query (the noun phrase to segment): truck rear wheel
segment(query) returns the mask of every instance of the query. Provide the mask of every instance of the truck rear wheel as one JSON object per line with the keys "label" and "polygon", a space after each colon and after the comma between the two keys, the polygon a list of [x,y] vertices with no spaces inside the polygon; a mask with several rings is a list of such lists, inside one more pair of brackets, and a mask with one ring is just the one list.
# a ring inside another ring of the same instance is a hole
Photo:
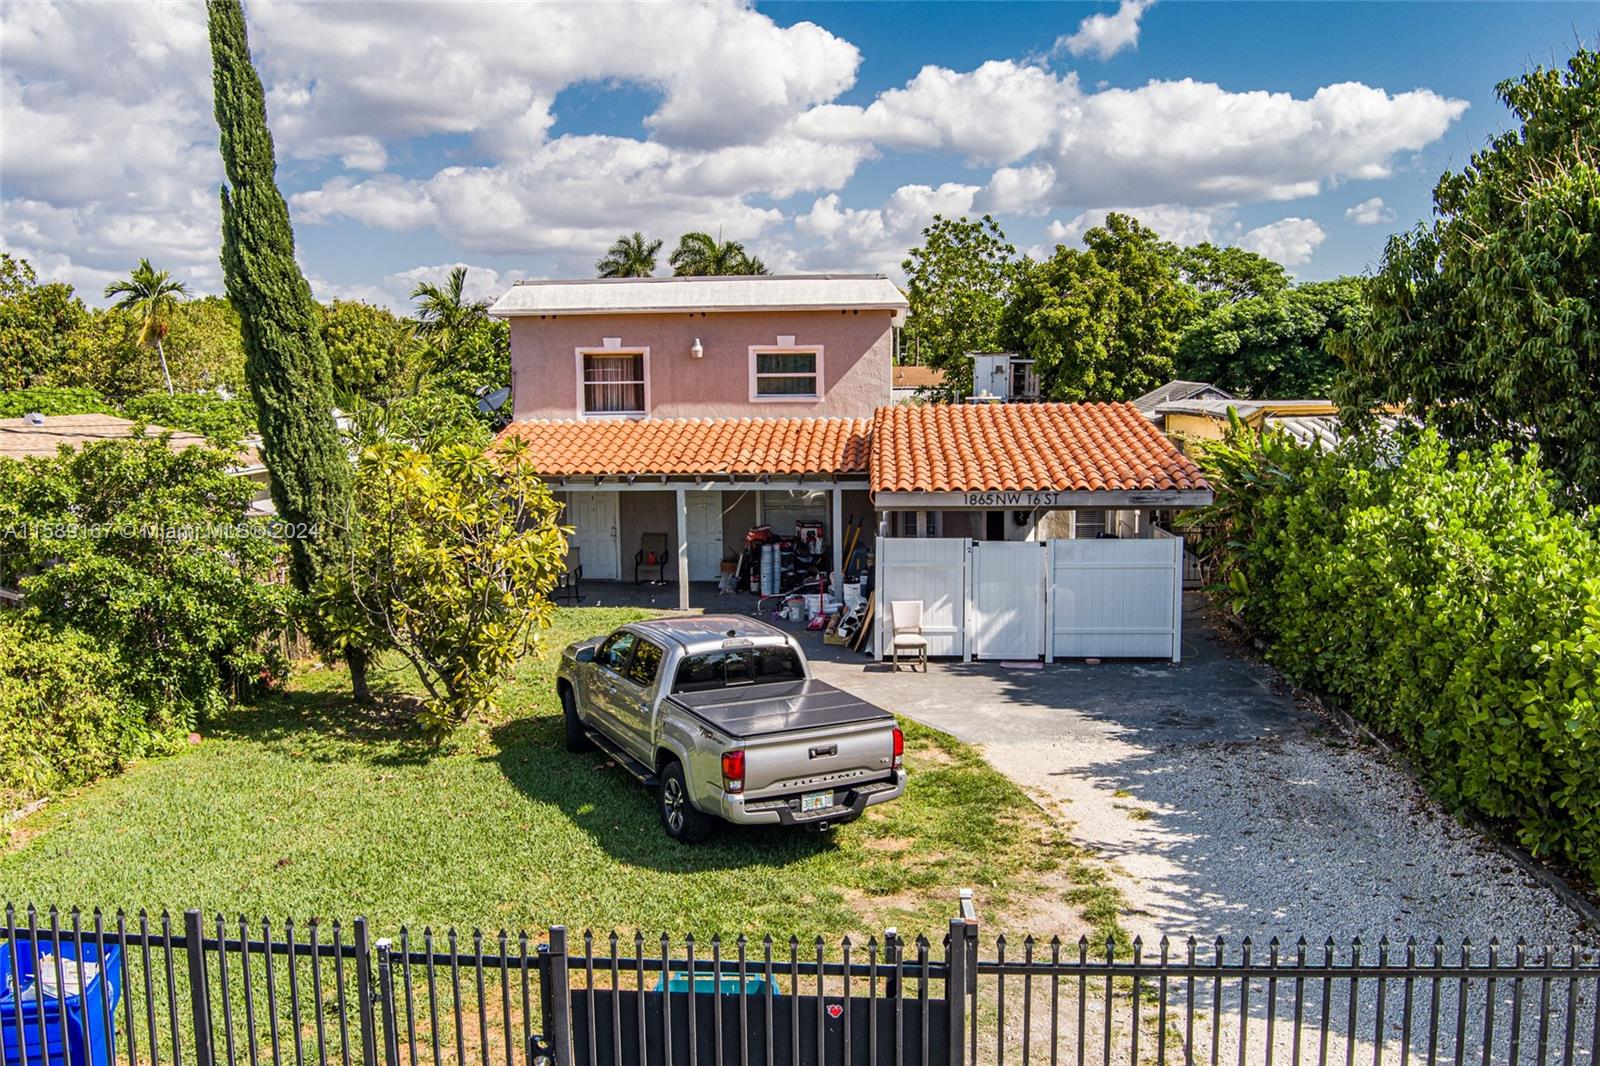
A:
{"label": "truck rear wheel", "polygon": [[571,688],[563,684],[559,691],[564,717],[566,749],[571,753],[581,753],[590,750],[593,746],[576,711],[575,699]]}
{"label": "truck rear wheel", "polygon": [[669,760],[662,768],[659,776],[658,807],[663,828],[669,837],[681,843],[698,843],[708,838],[715,829],[715,820],[692,806],[682,765],[676,760]]}

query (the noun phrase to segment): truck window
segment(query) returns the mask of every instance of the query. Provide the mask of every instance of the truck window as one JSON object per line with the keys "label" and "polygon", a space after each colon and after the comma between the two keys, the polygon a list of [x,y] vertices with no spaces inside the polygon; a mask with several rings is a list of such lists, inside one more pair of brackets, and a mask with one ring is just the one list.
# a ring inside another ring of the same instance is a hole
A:
{"label": "truck window", "polygon": [[637,644],[633,658],[627,669],[626,676],[630,681],[642,687],[648,687],[654,682],[663,658],[663,652],[661,648],[649,641],[641,639]]}
{"label": "truck window", "polygon": [[632,632],[619,631],[607,639],[596,654],[595,661],[600,666],[620,674],[626,666],[636,638]]}
{"label": "truck window", "polygon": [[680,662],[672,690],[676,693],[689,693],[745,684],[804,680],[804,669],[797,654],[787,646],[772,647],[728,649],[688,656]]}

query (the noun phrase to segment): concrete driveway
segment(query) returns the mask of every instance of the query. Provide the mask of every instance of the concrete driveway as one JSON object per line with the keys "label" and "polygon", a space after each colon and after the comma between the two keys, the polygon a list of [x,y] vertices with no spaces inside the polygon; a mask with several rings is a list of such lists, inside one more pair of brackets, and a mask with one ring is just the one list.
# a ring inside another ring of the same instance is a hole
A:
{"label": "concrete driveway", "polygon": [[1313,708],[1297,702],[1276,673],[1233,648],[1193,596],[1186,605],[1184,659],[1180,666],[1161,663],[1059,663],[1029,671],[988,664],[935,663],[926,677],[847,657],[814,663],[821,678],[981,747],[991,762],[1026,788],[1114,869],[1127,903],[1123,925],[1148,939],[1165,935],[1309,939],[1416,935],[1420,941],[1527,937],[1531,943],[1589,941],[1578,916],[1554,894],[1433,803],[1377,751],[1355,742]]}

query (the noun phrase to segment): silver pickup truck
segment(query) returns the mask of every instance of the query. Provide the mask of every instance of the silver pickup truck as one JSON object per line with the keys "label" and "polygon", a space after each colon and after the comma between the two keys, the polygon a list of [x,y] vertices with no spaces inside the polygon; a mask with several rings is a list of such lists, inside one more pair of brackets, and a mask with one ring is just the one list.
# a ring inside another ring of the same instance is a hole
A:
{"label": "silver pickup truck", "polygon": [[575,752],[598,746],[647,785],[657,788],[661,823],[669,836],[685,843],[709,837],[718,819],[737,824],[781,824],[823,829],[859,818],[866,807],[900,797],[905,787],[902,734],[890,713],[815,679],[797,642],[782,631],[750,617],[711,615],[630,623],[610,634],[571,644],[564,652],[556,682],[565,717],[567,748]]}

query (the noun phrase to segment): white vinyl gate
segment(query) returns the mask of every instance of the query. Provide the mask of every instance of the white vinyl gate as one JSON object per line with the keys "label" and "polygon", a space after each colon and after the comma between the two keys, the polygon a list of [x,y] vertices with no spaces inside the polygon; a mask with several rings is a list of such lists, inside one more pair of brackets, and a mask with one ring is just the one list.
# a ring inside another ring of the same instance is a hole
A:
{"label": "white vinyl gate", "polygon": [[891,635],[890,604],[897,600],[921,600],[930,655],[965,659],[1158,658],[1180,661],[1183,560],[1182,539],[1095,539],[1034,542],[982,542],[953,538],[879,538],[876,544],[878,575],[875,608],[880,656],[888,654]]}
{"label": "white vinyl gate", "polygon": [[1048,542],[995,542],[973,542],[969,550],[971,572],[969,621],[971,657],[987,659],[1034,659],[1044,654],[1045,608],[1040,596],[1042,563]]}

